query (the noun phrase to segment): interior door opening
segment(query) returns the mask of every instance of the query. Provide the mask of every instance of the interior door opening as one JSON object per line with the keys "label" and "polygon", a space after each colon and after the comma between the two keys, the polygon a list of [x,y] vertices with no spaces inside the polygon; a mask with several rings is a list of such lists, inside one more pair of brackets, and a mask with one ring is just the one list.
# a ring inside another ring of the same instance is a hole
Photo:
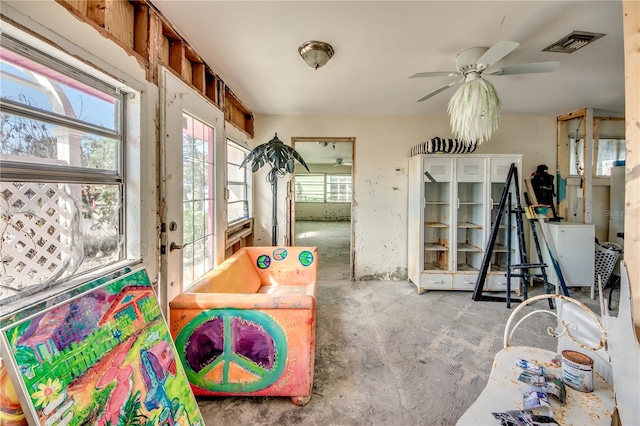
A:
{"label": "interior door opening", "polygon": [[298,151],[309,167],[309,172],[302,167],[296,167],[289,191],[287,239],[289,244],[299,246],[317,246],[322,260],[320,264],[324,275],[331,274],[338,279],[353,279],[354,269],[352,206],[354,194],[354,166],[355,138],[323,138],[293,137],[292,146]]}

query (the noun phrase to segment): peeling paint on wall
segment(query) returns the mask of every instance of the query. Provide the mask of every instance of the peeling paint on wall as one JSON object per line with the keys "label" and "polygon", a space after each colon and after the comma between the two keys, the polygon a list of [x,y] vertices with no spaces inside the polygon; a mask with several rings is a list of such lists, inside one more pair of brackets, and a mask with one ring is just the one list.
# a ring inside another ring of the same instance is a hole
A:
{"label": "peeling paint on wall", "polygon": [[376,281],[380,280],[389,281],[404,281],[408,280],[408,269],[399,267],[392,272],[384,273],[380,273],[365,275],[358,277],[358,281]]}

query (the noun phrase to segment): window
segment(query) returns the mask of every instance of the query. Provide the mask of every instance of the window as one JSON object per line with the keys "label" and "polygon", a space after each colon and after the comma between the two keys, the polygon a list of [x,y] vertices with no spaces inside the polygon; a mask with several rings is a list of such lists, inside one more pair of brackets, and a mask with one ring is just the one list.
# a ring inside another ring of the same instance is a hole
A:
{"label": "window", "polygon": [[611,176],[611,168],[617,160],[625,160],[625,140],[621,139],[599,139],[598,144],[597,164],[596,175],[599,176]]}
{"label": "window", "polygon": [[227,204],[227,224],[229,225],[250,217],[249,207],[250,193],[250,187],[249,183],[251,178],[250,171],[247,165],[240,167],[240,165],[250,151],[241,147],[232,141],[227,139],[227,191],[228,195]]}
{"label": "window", "polygon": [[295,188],[296,202],[338,203],[351,203],[351,175],[329,174],[304,174],[295,176]]}
{"label": "window", "polygon": [[304,174],[304,175],[295,175],[295,190],[296,202],[317,202],[321,203],[324,202],[324,188],[325,182],[323,174]]}
{"label": "window", "polygon": [[125,255],[124,236],[124,195],[123,156],[125,95],[115,88],[26,45],[7,35],[3,35],[0,62],[0,161],[0,204],[2,212],[0,219],[2,262],[0,277],[0,304],[5,304],[16,298],[19,290],[38,285],[46,286],[63,278],[96,269],[123,259]]}
{"label": "window", "polygon": [[351,175],[326,175],[326,202],[334,202],[351,203]]}
{"label": "window", "polygon": [[[594,166],[596,176],[611,176],[611,168],[616,161],[625,159],[625,139],[599,139],[598,143],[597,158]],[[584,150],[583,139],[578,139],[577,144],[575,138],[569,138],[570,156],[570,175],[577,176],[582,176],[584,168]]]}

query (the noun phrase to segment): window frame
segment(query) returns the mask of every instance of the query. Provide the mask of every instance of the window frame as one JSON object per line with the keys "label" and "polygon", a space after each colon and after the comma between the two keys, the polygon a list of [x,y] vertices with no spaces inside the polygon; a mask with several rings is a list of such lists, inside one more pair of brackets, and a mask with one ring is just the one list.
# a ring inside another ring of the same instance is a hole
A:
{"label": "window frame", "polygon": [[[230,180],[228,171],[230,167],[238,167],[241,165],[230,162],[228,152],[229,154],[229,147],[244,152],[244,159],[251,151],[227,136],[225,150],[226,154],[225,187],[226,215],[227,222],[226,225],[227,229],[241,222],[249,219],[253,216],[252,207],[252,201],[253,197],[252,190],[252,172],[250,168],[250,163],[246,164],[241,168],[244,170],[245,180],[244,182]],[[233,220],[229,220],[229,208],[231,203],[245,203],[247,212],[246,216]],[[243,185],[245,198],[240,200],[230,201],[230,193],[231,195],[230,185]]]}
{"label": "window frame", "polygon": [[[104,137],[116,140],[115,153],[115,161],[113,169],[95,169],[90,167],[50,164],[34,161],[25,161],[3,158],[0,170],[0,181],[9,183],[14,182],[64,184],[108,184],[117,188],[118,197],[113,203],[118,223],[118,258],[73,273],[65,278],[59,278],[46,284],[53,284],[52,288],[69,288],[108,272],[139,261],[139,247],[132,247],[131,243],[140,242],[140,235],[129,235],[138,219],[130,215],[139,209],[139,202],[131,208],[127,208],[127,196],[131,190],[126,180],[127,158],[132,149],[126,145],[131,132],[128,126],[141,118],[137,115],[130,114],[127,108],[128,101],[135,99],[134,105],[139,103],[139,93],[133,88],[113,85],[115,81],[97,68],[91,68],[91,75],[78,67],[79,63],[56,47],[45,44],[33,43],[30,36],[18,31],[12,31],[13,36],[5,33],[0,42],[2,47],[52,70],[112,97],[117,104],[113,107],[115,113],[113,130],[96,124],[44,110],[0,97],[0,108],[2,112],[25,119],[87,133],[93,136]],[[3,298],[0,302],[0,306],[9,304],[45,290],[38,282],[28,285],[29,291]],[[131,160],[134,164],[139,154],[135,154]]]}
{"label": "window frame", "polygon": [[[325,173],[325,203],[351,203],[352,195],[352,178],[351,174],[343,173]],[[329,190],[330,185],[348,185],[349,191],[345,192],[341,191],[334,192]],[[330,182],[329,178],[334,176],[341,177],[349,177],[349,182]],[[330,195],[335,195],[339,197],[342,195],[347,195],[349,199],[348,201],[338,200],[335,201],[330,199]]]}
{"label": "window frame", "polygon": [[[569,162],[569,177],[576,178],[583,177],[585,166],[584,143],[584,137],[575,138],[577,137],[574,135],[569,135],[568,140],[568,146],[569,154],[568,158]],[[604,141],[615,141],[616,145],[616,151],[618,155],[622,154],[626,154],[625,145],[626,147],[626,139],[623,137],[601,137],[596,140],[596,146],[593,158],[593,165],[592,169],[593,173],[593,178],[599,179],[603,178],[608,179],[611,174],[599,174],[598,170],[600,167],[600,144]],[[580,161],[582,168],[582,173],[577,172],[576,161]],[[624,158],[613,161],[623,161],[626,159]]]}
{"label": "window frame", "polygon": [[[311,173],[295,176],[296,181],[295,202],[300,203],[310,203],[341,204],[350,204],[352,197],[352,175],[347,173],[323,173],[319,172],[317,173]],[[300,178],[304,179],[309,177],[313,178],[322,177],[322,182],[312,183],[310,184],[321,188],[321,191],[310,193],[310,195],[321,195],[322,199],[316,200],[304,200],[300,199],[304,194],[304,192],[296,190],[299,184],[302,188],[302,183],[298,182]],[[348,194],[350,201],[335,201],[330,199],[330,195],[335,193],[329,190],[330,185],[337,185],[348,185],[351,189],[347,192],[341,192],[339,191],[335,194]],[[331,176],[344,176],[350,178],[351,182],[347,183],[335,183],[329,181]]]}

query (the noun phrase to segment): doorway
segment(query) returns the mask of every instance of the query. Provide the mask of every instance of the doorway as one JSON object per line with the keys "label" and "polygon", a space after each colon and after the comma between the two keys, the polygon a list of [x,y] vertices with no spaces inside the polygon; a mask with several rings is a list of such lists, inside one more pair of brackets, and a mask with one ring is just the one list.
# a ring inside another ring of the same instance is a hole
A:
{"label": "doorway", "polygon": [[335,278],[354,279],[354,237],[352,215],[353,208],[355,157],[355,138],[323,138],[293,137],[292,145],[309,166],[309,173],[304,167],[298,166],[290,183],[288,194],[289,201],[287,231],[287,244],[296,245],[317,246],[323,260],[320,264],[323,274],[332,273]]}

